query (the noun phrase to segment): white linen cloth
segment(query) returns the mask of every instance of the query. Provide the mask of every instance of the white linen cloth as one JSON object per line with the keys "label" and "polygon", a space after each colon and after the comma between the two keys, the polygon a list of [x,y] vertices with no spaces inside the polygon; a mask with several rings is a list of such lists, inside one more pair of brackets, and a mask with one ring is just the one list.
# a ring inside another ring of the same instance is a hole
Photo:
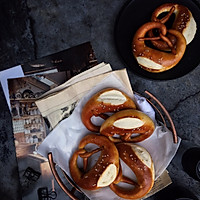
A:
{"label": "white linen cloth", "polygon": [[[155,113],[151,105],[147,102],[145,98],[134,94],[127,91],[123,84],[115,75],[111,74],[98,84],[86,95],[81,99],[74,111],[70,117],[61,121],[49,135],[45,139],[39,147],[37,152],[47,158],[48,153],[52,151],[54,162],[57,163],[70,177],[69,166],[69,160],[72,154],[77,148],[80,140],[86,135],[90,133],[83,124],[81,120],[81,114],[82,108],[91,96],[92,96],[97,92],[105,88],[110,87],[118,89],[124,92],[128,95],[137,103],[140,110],[150,116],[154,121],[156,125],[156,128],[154,132],[149,138],[142,142],[137,143],[147,149],[147,151],[151,154],[155,167],[155,177],[158,178],[168,166],[175,154],[179,146],[180,142],[180,137],[178,140],[178,144],[173,143],[173,136],[171,132],[167,128],[158,125],[155,119]],[[116,195],[107,187],[94,191],[88,191],[84,190],[84,193],[91,199],[121,199]],[[132,173],[127,170],[126,174]]]}

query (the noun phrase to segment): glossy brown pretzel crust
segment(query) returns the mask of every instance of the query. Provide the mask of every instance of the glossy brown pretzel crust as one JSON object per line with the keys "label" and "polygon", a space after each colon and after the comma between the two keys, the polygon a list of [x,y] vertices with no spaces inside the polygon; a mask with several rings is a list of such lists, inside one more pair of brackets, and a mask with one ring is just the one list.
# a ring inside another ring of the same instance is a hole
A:
{"label": "glossy brown pretzel crust", "polygon": [[[81,117],[83,123],[86,127],[89,130],[93,132],[99,132],[100,128],[100,126],[98,126],[94,125],[91,121],[92,116],[98,117],[98,116],[104,119],[108,118],[108,116],[104,113],[112,112],[116,112],[120,110],[131,108],[136,109],[136,106],[132,99],[124,93],[123,92],[113,88],[108,88],[103,90],[102,90],[91,97],[85,105],[82,110]],[[105,103],[102,101],[98,101],[99,96],[102,94],[111,90],[115,90],[121,92],[124,97],[126,97],[126,101],[122,104],[118,105],[113,105],[110,103]]]}
{"label": "glossy brown pretzel crust", "polygon": [[[110,164],[114,164],[116,166],[117,170],[115,177],[117,176],[119,169],[119,155],[118,151],[116,147],[107,137],[94,134],[89,134],[82,139],[77,150],[75,151],[70,160],[69,167],[71,176],[76,184],[79,186],[84,189],[91,190],[95,190],[99,188],[97,184],[100,177],[106,169]],[[87,166],[88,159],[90,156],[99,151],[101,151],[101,153],[98,159],[98,160],[92,168],[88,171]],[[92,150],[94,151],[88,152],[86,151],[85,146],[90,143],[94,144],[100,147],[99,148]],[[77,161],[79,155],[83,160],[84,164],[84,168],[82,171],[77,165]]]}
{"label": "glossy brown pretzel crust", "polygon": [[[166,23],[169,19],[172,14],[175,14],[175,19],[170,29],[173,29],[178,31],[182,33],[183,35],[183,30],[186,29],[187,29],[188,25],[190,22],[190,18],[192,17],[191,13],[188,9],[188,8],[182,5],[171,3],[167,3],[165,4],[164,4],[155,9],[152,15],[151,20],[155,22],[157,22]],[[154,40],[156,41],[152,41],[152,43],[156,48],[169,51],[169,47],[167,43],[165,41],[159,40]],[[170,34],[167,35],[167,36],[174,46],[176,43],[176,37]],[[168,12],[168,14],[162,18],[160,19],[157,17],[161,14],[165,12]],[[151,29],[148,33],[149,37],[154,37],[153,31]]]}
{"label": "glossy brown pretzel crust", "polygon": [[[165,25],[159,22],[148,22],[141,26],[137,31],[134,36],[132,44],[133,55],[134,55],[136,59],[139,57],[147,59],[152,61],[157,64],[161,65],[163,67],[160,69],[154,69],[147,66],[148,65],[145,66],[139,63],[140,66],[144,69],[150,72],[158,73],[161,72],[168,70],[175,66],[181,59],[183,56],[185,52],[186,46],[186,41],[183,35],[178,31],[172,29],[168,30],[167,29]],[[177,40],[176,45],[176,54],[175,54],[171,52],[164,52],[160,50],[154,49],[150,47],[147,46],[144,40],[141,40],[141,38],[145,38],[146,33],[151,30],[156,28],[160,30],[160,32],[164,37],[168,32],[171,34],[175,36]]]}
{"label": "glossy brown pretzel crust", "polygon": [[[144,140],[151,136],[151,135],[155,129],[155,127],[154,123],[151,118],[147,116],[147,115],[140,111],[132,109],[128,109],[126,110],[120,111],[114,114],[107,119],[102,125],[100,131],[101,134],[107,136],[114,142],[123,142],[121,141],[128,142],[139,142]],[[114,122],[120,119],[124,119],[122,118],[135,118],[141,120],[144,124],[141,126],[136,128],[128,129],[124,129],[114,126]],[[120,136],[120,137],[115,139],[112,137],[116,134]],[[134,134],[138,136],[132,137]]]}
{"label": "glossy brown pretzel crust", "polygon": [[[123,170],[120,172],[115,182],[113,182],[110,186],[111,189],[119,196],[126,199],[139,199],[143,197],[150,191],[153,186],[154,182],[154,167],[152,159],[150,162],[151,164],[150,168],[143,162],[141,157],[133,150],[132,145],[134,144],[120,143],[116,145],[119,152],[120,157],[129,168],[133,171],[136,176],[137,180],[137,182],[123,175]],[[125,182],[125,183],[133,185],[135,187],[132,189],[130,189],[116,185],[120,182]],[[147,153],[149,152],[145,152],[145,154]]]}

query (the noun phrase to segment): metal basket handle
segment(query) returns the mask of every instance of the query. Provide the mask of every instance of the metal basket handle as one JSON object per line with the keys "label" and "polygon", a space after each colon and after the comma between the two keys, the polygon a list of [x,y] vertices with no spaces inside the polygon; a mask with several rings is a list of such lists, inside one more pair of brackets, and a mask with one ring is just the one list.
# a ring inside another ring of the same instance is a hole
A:
{"label": "metal basket handle", "polygon": [[[175,126],[172,119],[170,115],[166,109],[160,101],[153,95],[149,92],[147,91],[145,91],[146,94],[155,101],[156,101],[156,102],[160,107],[165,114],[168,119],[168,120],[170,124],[173,135],[174,143],[177,143],[178,141],[177,133],[175,127]],[[157,108],[156,110],[158,111],[164,121],[164,118]],[[151,106],[152,104],[154,105],[150,100],[146,99],[150,102],[151,102]],[[165,120],[164,122],[165,126],[166,126]]]}
{"label": "metal basket handle", "polygon": [[[82,193],[79,189],[74,183],[73,185],[73,181],[65,174],[67,176],[65,176],[70,184],[72,185],[72,189],[70,190],[69,190],[60,177],[56,169],[56,163],[54,163],[53,158],[53,156],[51,152],[49,153],[48,154],[48,159],[49,163],[52,173],[58,184],[65,193],[73,200],[80,200],[74,195],[75,191],[78,191]],[[61,170],[65,173],[62,169]]]}
{"label": "metal basket handle", "polygon": [[[58,173],[56,169],[56,165],[53,161],[53,156],[51,152],[48,155],[49,164],[51,169],[52,173],[54,176],[58,184],[65,193],[73,200],[79,200],[78,197],[75,196],[75,191],[82,193],[81,191],[76,185],[65,172],[61,169],[62,172],[64,173],[65,177],[70,184],[71,184],[72,188],[70,191],[63,182]],[[167,110],[166,109],[158,99],[153,95],[150,92],[146,91],[145,92],[146,94],[158,104],[168,119],[172,130],[173,135],[174,143],[177,143],[178,140],[176,130],[173,122]],[[154,107],[161,117],[165,126],[166,126],[166,123],[164,118],[162,114],[158,108],[151,102],[151,100],[146,98],[147,101]]]}

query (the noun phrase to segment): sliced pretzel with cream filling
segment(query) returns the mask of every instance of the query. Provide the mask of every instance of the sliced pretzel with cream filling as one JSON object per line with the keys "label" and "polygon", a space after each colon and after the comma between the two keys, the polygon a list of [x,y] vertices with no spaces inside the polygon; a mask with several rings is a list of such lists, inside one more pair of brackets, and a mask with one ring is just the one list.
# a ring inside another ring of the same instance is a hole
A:
{"label": "sliced pretzel with cream filling", "polygon": [[[151,20],[153,21],[157,21],[163,23],[165,23],[173,13],[175,14],[175,18],[171,28],[169,29],[173,29],[178,31],[182,33],[186,40],[186,44],[189,44],[193,39],[196,33],[197,27],[196,23],[190,10],[185,6],[179,4],[171,3],[165,3],[167,4],[163,4],[157,8],[155,10],[152,15]],[[169,15],[164,17],[161,19],[157,18],[163,13],[168,11]],[[156,40],[155,43],[157,42]]]}
{"label": "sliced pretzel with cream filling", "polygon": [[[170,69],[179,63],[179,62],[182,58],[185,52],[186,46],[186,41],[184,36],[178,31],[172,29],[168,30],[167,29],[165,25],[159,22],[148,22],[140,27],[136,32],[133,38],[132,45],[133,54],[136,59],[138,63],[144,70],[155,73],[159,73]],[[160,35],[158,39],[162,38],[166,40],[164,41],[169,41],[166,36],[167,32],[168,32],[176,37],[176,43],[175,50],[172,46],[172,51],[170,52],[164,52],[160,50],[151,48],[146,45],[145,40],[145,36],[148,31],[154,29],[159,29],[160,33]]]}
{"label": "sliced pretzel with cream filling", "polygon": [[93,132],[99,132],[100,128],[100,126],[98,126],[92,123],[91,119],[93,116],[98,117],[98,116],[104,119],[108,118],[108,115],[105,114],[111,112],[116,112],[123,109],[131,108],[136,109],[136,105],[132,99],[122,91],[112,88],[108,88],[103,90],[102,90],[91,97],[85,105],[82,110],[81,117],[83,123],[86,127],[89,130]]}
{"label": "sliced pretzel with cream filling", "polygon": [[[154,166],[153,162],[150,155],[147,151],[147,150],[142,147],[141,146],[129,143],[120,143],[116,145],[119,152],[120,157],[128,167],[132,170],[135,175],[137,179],[137,181],[130,179],[130,178],[123,175],[123,169],[122,172],[118,174],[116,181],[111,184],[110,187],[112,191],[122,198],[127,199],[139,199],[143,197],[150,191],[153,186],[155,177]],[[134,186],[133,188],[123,186],[123,187],[119,185],[120,181],[128,184]]]}
{"label": "sliced pretzel with cream filling", "polygon": [[[69,163],[69,167],[71,176],[77,185],[84,189],[89,190],[95,190],[99,188],[105,187],[111,184],[116,178],[118,174],[119,170],[119,155],[118,151],[116,147],[107,137],[99,135],[94,134],[90,134],[86,136],[81,140],[81,141],[78,148],[72,156]],[[102,151],[97,161],[94,166],[90,169],[87,169],[88,163],[88,158],[95,153],[100,152],[98,151]],[[89,152],[86,150],[85,146],[90,143],[94,144],[98,146],[100,147]],[[77,165],[77,160],[79,156],[84,159],[83,160],[83,170],[79,169]]]}
{"label": "sliced pretzel with cream filling", "polygon": [[[104,122],[101,127],[100,132],[103,135],[108,136],[111,141],[115,142],[119,142],[123,141],[128,142],[139,142],[144,140],[151,136],[154,130],[155,130],[155,126],[153,120],[148,116],[142,112],[137,110],[131,109],[126,109],[128,110],[123,110],[116,113],[111,116],[106,120]],[[119,135],[121,137],[115,137],[115,135]]]}

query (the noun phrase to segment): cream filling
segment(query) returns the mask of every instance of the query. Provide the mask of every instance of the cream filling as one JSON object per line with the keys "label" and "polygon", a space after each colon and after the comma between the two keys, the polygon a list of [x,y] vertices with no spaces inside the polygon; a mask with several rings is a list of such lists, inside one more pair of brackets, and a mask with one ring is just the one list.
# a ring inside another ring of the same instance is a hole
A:
{"label": "cream filling", "polygon": [[125,117],[127,118],[122,118],[115,121],[113,124],[115,127],[123,129],[132,129],[140,127],[145,123],[143,121],[137,118]]}
{"label": "cream filling", "polygon": [[137,156],[147,167],[151,169],[152,166],[152,162],[150,154],[147,152],[147,150],[142,147],[141,147],[137,145],[131,144],[131,146],[133,150]]}
{"label": "cream filling", "polygon": [[147,58],[143,57],[136,57],[138,63],[143,66],[148,68],[153,69],[159,70],[163,68],[163,66]]}
{"label": "cream filling", "polygon": [[188,23],[187,27],[183,30],[183,34],[186,40],[186,43],[189,44],[193,39],[196,33],[197,28],[196,23],[193,17],[191,15],[190,21]]}
{"label": "cream filling", "polygon": [[119,91],[115,90],[112,90],[105,92],[100,95],[97,100],[97,101],[106,103],[110,103],[112,105],[119,105],[123,104],[127,100],[125,96]]}
{"label": "cream filling", "polygon": [[117,173],[117,168],[115,164],[110,164],[105,170],[102,174],[98,180],[97,185],[97,187],[105,187],[109,185],[116,179]]}

